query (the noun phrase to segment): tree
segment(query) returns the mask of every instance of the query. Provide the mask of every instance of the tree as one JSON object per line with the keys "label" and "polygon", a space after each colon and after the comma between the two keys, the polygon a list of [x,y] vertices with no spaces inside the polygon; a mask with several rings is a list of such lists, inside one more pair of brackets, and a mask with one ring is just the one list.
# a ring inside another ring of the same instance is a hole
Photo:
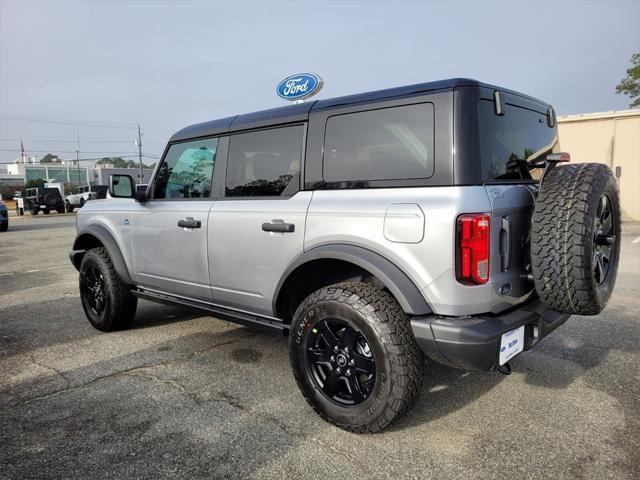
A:
{"label": "tree", "polygon": [[14,192],[12,187],[4,183],[0,183],[0,194],[3,200],[13,200],[14,196]]}
{"label": "tree", "polygon": [[40,178],[36,179],[32,179],[25,183],[24,188],[24,189],[40,187],[44,187],[45,180],[44,180]]}
{"label": "tree", "polygon": [[[120,157],[105,157],[100,160],[96,162],[96,166],[108,164],[112,165],[116,168],[139,168],[139,163],[135,161],[131,160],[125,160]],[[148,166],[143,163],[143,168],[149,168]]]}
{"label": "tree", "polygon": [[631,58],[632,67],[626,70],[627,77],[620,82],[616,87],[616,93],[627,95],[634,101],[630,104],[630,108],[640,107],[640,53],[634,53]]}
{"label": "tree", "polygon": [[59,160],[58,156],[50,153],[48,153],[39,161],[42,163],[47,163],[58,162]]}

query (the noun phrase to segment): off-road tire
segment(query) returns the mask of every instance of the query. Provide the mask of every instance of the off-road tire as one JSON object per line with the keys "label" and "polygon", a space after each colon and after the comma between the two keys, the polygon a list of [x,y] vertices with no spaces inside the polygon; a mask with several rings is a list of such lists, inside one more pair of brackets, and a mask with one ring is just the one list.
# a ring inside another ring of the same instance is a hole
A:
{"label": "off-road tire", "polygon": [[[80,267],[79,286],[82,305],[86,315],[91,324],[98,330],[106,332],[121,330],[129,326],[135,316],[137,305],[137,299],[131,294],[128,286],[121,280],[116,271],[106,249],[101,247],[92,249],[86,252],[82,259]],[[98,315],[92,310],[87,289],[87,273],[92,266],[102,275],[106,298],[104,310]]]}
{"label": "off-road tire", "polygon": [[8,222],[4,222],[0,223],[0,232],[4,232],[8,230],[9,223]]}
{"label": "off-road tire", "polygon": [[46,208],[44,210],[43,208],[43,212],[46,216],[47,215],[50,213],[50,209]]}
{"label": "off-road tire", "polygon": [[58,207],[57,206],[56,211],[58,214],[62,214],[65,213],[65,208],[63,207]]}
{"label": "off-road tire", "polygon": [[[324,420],[348,431],[359,433],[371,433],[381,431],[404,414],[418,396],[422,377],[423,355],[413,336],[408,318],[396,300],[387,292],[361,282],[345,282],[320,289],[308,296],[297,309],[293,318],[289,344],[290,359],[295,378],[304,397],[311,406]],[[375,361],[376,377],[370,394],[362,403],[346,406],[338,403],[327,396],[314,379],[307,360],[308,341],[316,325],[328,318],[344,319],[356,325],[369,344]]]}
{"label": "off-road tire", "polygon": [[[620,247],[620,215],[618,187],[610,170],[605,164],[574,164],[558,166],[547,172],[541,184],[532,218],[531,251],[532,272],[537,293],[541,300],[551,308],[566,313],[584,315],[596,315],[604,308],[611,295],[616,279]],[[594,255],[600,255],[596,240],[600,223],[597,214],[599,203],[605,195],[610,203],[611,215],[611,237],[607,237],[607,241],[611,241],[609,262],[606,276],[598,281],[597,260]]]}
{"label": "off-road tire", "polygon": [[39,211],[40,211],[39,208],[32,208],[31,211],[31,215],[33,216],[38,215]]}

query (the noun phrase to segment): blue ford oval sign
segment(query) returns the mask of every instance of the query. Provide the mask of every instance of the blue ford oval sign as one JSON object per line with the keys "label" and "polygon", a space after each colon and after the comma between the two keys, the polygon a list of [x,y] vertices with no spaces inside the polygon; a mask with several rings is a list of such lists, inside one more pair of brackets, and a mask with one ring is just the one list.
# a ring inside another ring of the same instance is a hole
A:
{"label": "blue ford oval sign", "polygon": [[323,80],[319,75],[308,73],[302,73],[290,76],[282,80],[277,87],[277,94],[282,98],[289,100],[300,100],[314,95],[319,92],[323,85]]}

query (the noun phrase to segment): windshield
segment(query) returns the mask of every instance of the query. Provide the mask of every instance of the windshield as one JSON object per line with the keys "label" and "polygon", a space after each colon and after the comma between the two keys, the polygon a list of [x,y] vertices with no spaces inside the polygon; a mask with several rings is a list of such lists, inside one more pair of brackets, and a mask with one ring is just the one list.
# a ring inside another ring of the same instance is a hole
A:
{"label": "windshield", "polygon": [[529,180],[538,175],[531,175],[530,170],[534,167],[533,162],[552,151],[557,141],[557,131],[555,127],[549,127],[547,123],[546,114],[508,104],[505,105],[505,113],[502,117],[495,114],[493,101],[481,99],[478,105],[479,128],[483,179],[487,181],[520,180]]}

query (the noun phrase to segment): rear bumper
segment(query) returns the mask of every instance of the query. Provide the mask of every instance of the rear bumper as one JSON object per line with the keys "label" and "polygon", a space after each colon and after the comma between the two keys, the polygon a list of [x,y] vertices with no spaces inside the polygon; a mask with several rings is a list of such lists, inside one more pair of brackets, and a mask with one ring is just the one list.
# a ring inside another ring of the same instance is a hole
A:
{"label": "rear bumper", "polygon": [[502,334],[525,325],[525,351],[534,347],[541,339],[566,322],[570,315],[550,309],[539,300],[534,300],[506,313],[495,315],[486,315],[467,318],[437,317],[412,317],[411,324],[414,335],[422,350],[434,360],[460,368],[487,371],[496,369],[499,365],[498,361],[500,344]]}

